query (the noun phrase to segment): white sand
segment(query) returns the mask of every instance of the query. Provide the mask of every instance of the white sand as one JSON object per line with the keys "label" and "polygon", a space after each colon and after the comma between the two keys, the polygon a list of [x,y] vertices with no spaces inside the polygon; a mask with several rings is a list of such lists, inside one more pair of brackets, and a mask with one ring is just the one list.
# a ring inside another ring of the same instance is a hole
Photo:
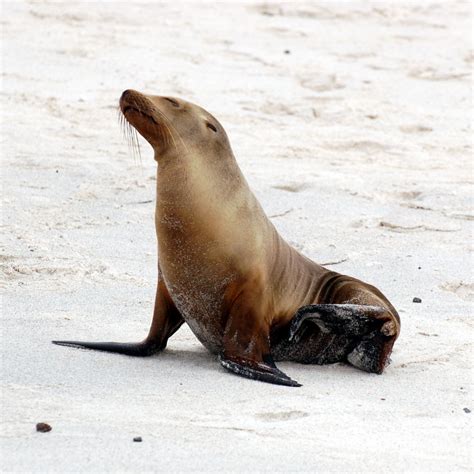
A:
{"label": "white sand", "polygon": [[[287,471],[466,472],[473,469],[472,442],[472,396],[472,219],[472,177],[470,123],[472,53],[469,36],[472,17],[468,1],[422,2],[407,3],[349,2],[342,4],[168,4],[15,2],[3,5],[3,236],[1,269],[3,283],[1,468],[4,472]],[[340,262],[330,267],[379,286],[400,311],[403,331],[392,355],[393,362],[383,376],[369,375],[343,365],[318,367],[284,363],[281,368],[304,386],[294,389],[254,382],[226,373],[185,327],[170,340],[167,352],[144,360],[53,346],[50,339],[139,340],[145,336],[151,318],[156,274],[156,250],[153,224],[155,167],[150,148],[142,141],[142,164],[133,159],[117,123],[117,101],[125,88],[179,96],[200,104],[216,115],[226,127],[240,165],[271,218],[289,241],[319,263]],[[35,433],[36,422],[49,422],[54,429],[48,434]],[[143,437],[142,444],[131,442],[134,435]]]}

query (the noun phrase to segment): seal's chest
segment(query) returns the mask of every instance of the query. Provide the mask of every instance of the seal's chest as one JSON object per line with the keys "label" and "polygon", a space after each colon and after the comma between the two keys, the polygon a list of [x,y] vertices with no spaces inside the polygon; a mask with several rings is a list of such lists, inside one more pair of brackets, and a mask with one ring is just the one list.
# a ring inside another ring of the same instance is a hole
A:
{"label": "seal's chest", "polygon": [[193,281],[186,282],[182,279],[177,283],[167,282],[168,290],[173,301],[181,315],[201,343],[209,350],[214,353],[218,353],[221,349],[223,330],[222,323],[223,319],[223,299],[225,287],[204,281],[197,276]]}
{"label": "seal's chest", "polygon": [[[161,271],[171,297],[178,310],[193,332],[203,345],[213,352],[220,351],[225,321],[224,299],[227,287],[236,278],[233,270],[229,268],[227,255],[223,252],[216,252],[217,244],[211,240],[192,245],[188,240],[180,235],[171,244],[167,238],[160,235],[161,239],[159,257]],[[173,252],[169,251],[173,247]]]}

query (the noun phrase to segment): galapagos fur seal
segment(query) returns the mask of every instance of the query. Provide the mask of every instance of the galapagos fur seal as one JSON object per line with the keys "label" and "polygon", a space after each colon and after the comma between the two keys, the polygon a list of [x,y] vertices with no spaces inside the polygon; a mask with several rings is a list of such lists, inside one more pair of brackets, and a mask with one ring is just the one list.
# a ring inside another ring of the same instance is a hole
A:
{"label": "galapagos fur seal", "polygon": [[354,278],[331,271],[308,259],[285,242],[265,214],[238,167],[225,131],[220,123],[203,108],[178,98],[147,95],[127,89],[120,98],[120,108],[125,118],[153,147],[155,159],[158,163],[155,223],[158,242],[158,279],[152,324],[147,337],[140,343],[52,341],[56,344],[118,353],[135,356],[148,356],[163,350],[169,339],[185,321],[203,345],[218,357],[222,366],[238,375],[271,383],[292,386],[300,385],[276,367],[275,362],[285,360],[311,364],[346,362],[367,372],[382,373],[400,331],[400,319],[395,309],[377,288]]}

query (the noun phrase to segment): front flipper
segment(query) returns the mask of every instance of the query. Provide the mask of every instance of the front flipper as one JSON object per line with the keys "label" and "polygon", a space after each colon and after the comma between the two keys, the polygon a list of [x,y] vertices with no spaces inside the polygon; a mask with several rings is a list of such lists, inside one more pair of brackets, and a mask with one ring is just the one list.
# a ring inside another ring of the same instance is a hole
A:
{"label": "front flipper", "polygon": [[276,367],[271,358],[267,362],[269,363],[256,362],[252,360],[244,359],[237,357],[232,357],[226,358],[222,353],[219,357],[219,361],[224,368],[238,375],[252,379],[273,384],[297,387],[302,386],[298,382],[294,381]]}
{"label": "front flipper", "polygon": [[59,340],[51,341],[55,344],[65,346],[123,354],[129,356],[146,357],[165,349],[169,337],[175,333],[184,322],[182,317],[173,302],[169,294],[164,282],[159,274],[152,324],[147,337],[144,341],[138,343],[96,342],[68,341]]}
{"label": "front flipper", "polygon": [[151,355],[160,350],[160,347],[153,346],[145,341],[140,343],[129,343],[107,342],[92,342],[70,341],[52,341],[53,344],[59,345],[87,349],[118,353],[131,356],[144,357]]}
{"label": "front flipper", "polygon": [[288,386],[297,387],[301,385],[290,378],[276,367],[272,357],[270,349],[269,324],[262,289],[262,284],[258,278],[247,277],[244,281],[237,282],[228,288],[226,298],[232,302],[224,331],[222,343],[223,349],[219,357],[220,364],[228,370],[240,376],[264,382]]}

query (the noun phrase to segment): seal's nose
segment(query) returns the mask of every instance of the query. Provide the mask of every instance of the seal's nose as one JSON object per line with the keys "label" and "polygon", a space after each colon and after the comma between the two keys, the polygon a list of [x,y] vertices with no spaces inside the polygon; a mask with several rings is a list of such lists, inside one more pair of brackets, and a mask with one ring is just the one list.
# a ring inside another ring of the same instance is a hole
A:
{"label": "seal's nose", "polygon": [[138,92],[132,89],[126,89],[122,94],[119,101],[119,106],[120,106],[122,110],[127,106],[136,103],[140,98],[141,94]]}
{"label": "seal's nose", "polygon": [[128,99],[127,98],[134,92],[132,89],[128,89],[124,91],[121,96],[120,99],[121,102]]}

